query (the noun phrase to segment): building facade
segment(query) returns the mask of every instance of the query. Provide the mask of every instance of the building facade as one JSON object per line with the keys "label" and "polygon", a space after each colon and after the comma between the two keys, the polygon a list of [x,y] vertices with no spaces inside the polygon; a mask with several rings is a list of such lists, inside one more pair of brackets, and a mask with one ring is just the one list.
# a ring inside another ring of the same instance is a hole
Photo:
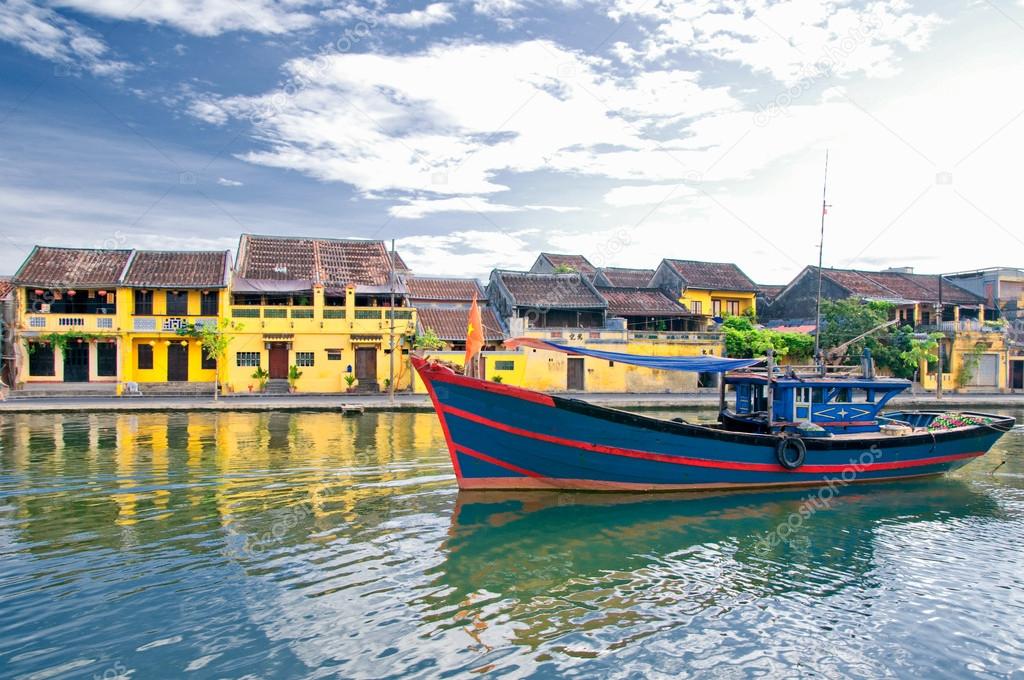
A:
{"label": "building facade", "polygon": [[395,271],[391,255],[381,241],[266,236],[245,234],[241,237],[227,316],[234,325],[227,363],[226,390],[238,392],[257,391],[263,383],[287,390],[290,375],[302,374],[291,381],[299,392],[379,391],[387,389],[393,364],[396,390],[407,388],[412,380],[409,354],[416,328],[415,310],[410,307],[404,278]]}
{"label": "building facade", "polygon": [[650,285],[661,288],[667,294],[686,306],[695,317],[704,317],[706,325],[715,319],[757,312],[756,298],[758,289],[751,279],[735,264],[672,259],[663,259],[658,267]]}
{"label": "building facade", "polygon": [[465,351],[469,313],[473,300],[477,299],[484,328],[484,351],[497,350],[507,336],[507,332],[488,301],[485,291],[478,280],[465,278],[411,276],[406,280],[410,304],[417,312],[417,334],[432,333],[445,344],[447,350]]}

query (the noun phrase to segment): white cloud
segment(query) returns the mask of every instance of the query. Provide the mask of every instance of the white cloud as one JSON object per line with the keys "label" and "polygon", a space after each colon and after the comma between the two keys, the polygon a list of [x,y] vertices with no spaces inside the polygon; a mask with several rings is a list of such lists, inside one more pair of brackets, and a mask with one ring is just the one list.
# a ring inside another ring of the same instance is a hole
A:
{"label": "white cloud", "polygon": [[870,76],[890,76],[898,70],[897,48],[914,51],[924,48],[940,21],[934,14],[915,14],[905,0],[878,0],[856,8],[852,3],[836,0],[782,0],[768,4],[758,0],[738,0],[728,3],[711,0],[699,0],[683,3],[642,2],[638,0],[614,0],[608,15],[616,20],[638,19],[652,27],[647,30],[648,37],[638,46],[617,43],[613,51],[627,64],[635,62],[640,55],[650,63],[676,52],[685,51],[745,65],[757,72],[766,72],[783,82],[793,82],[825,66],[834,75],[847,75],[860,72]]}
{"label": "white cloud", "polygon": [[286,66],[294,81],[305,85],[256,97],[205,98],[193,107],[192,114],[211,122],[263,112],[268,116],[258,130],[266,145],[243,156],[252,163],[297,170],[320,180],[347,182],[366,194],[390,191],[456,195],[485,195],[508,188],[495,179],[502,172],[518,173],[545,170],[609,176],[628,181],[669,181],[681,176],[680,163],[707,163],[716,151],[703,142],[684,139],[663,145],[650,136],[658,129],[740,109],[725,87],[703,87],[696,73],[684,71],[652,71],[625,78],[607,74],[604,60],[585,56],[543,40],[515,44],[441,45],[413,55],[337,54],[315,60],[295,60]]}
{"label": "white cloud", "polygon": [[270,0],[142,0],[56,0],[54,4],[105,18],[126,21],[143,21],[153,24],[166,24],[196,35],[213,36],[230,31],[249,31],[266,34],[279,34],[310,27],[316,18],[306,10],[320,3],[316,0],[286,0],[282,2]]}
{"label": "white cloud", "polygon": [[388,13],[381,16],[379,20],[383,24],[400,28],[413,29],[422,28],[453,21],[455,17],[449,3],[438,2],[427,5],[423,10],[414,10],[404,13]]}
{"label": "white cloud", "polygon": [[561,213],[580,211],[578,207],[543,205],[510,205],[490,202],[480,197],[460,197],[440,199],[411,199],[401,204],[389,208],[389,214],[397,218],[410,219],[419,219],[427,215],[437,213],[465,212],[480,213],[502,213],[528,211],[549,211]]}
{"label": "white cloud", "polygon": [[0,5],[0,39],[17,45],[31,53],[69,68],[81,68],[96,75],[119,78],[132,67],[126,62],[107,58],[108,46],[83,26],[60,15],[51,9],[39,6],[27,0],[9,0]]}
{"label": "white cloud", "polygon": [[207,100],[198,99],[189,103],[187,111],[192,116],[210,124],[220,125],[226,122],[229,116],[226,111],[215,103]]}
{"label": "white cloud", "polygon": [[616,187],[607,192],[604,196],[604,202],[617,207],[643,205],[659,205],[695,194],[695,189],[679,184],[640,185],[633,185]]}
{"label": "white cloud", "polygon": [[244,183],[239,181],[234,180],[222,177],[217,179],[217,184],[227,187],[239,187],[244,185]]}
{"label": "white cloud", "polygon": [[530,236],[535,234],[535,230],[521,230],[506,232],[497,232],[477,230],[453,231],[442,236],[428,235],[417,235],[397,239],[396,246],[403,258],[413,271],[422,275],[449,275],[456,274],[486,279],[493,268],[526,269],[536,256],[530,249]]}

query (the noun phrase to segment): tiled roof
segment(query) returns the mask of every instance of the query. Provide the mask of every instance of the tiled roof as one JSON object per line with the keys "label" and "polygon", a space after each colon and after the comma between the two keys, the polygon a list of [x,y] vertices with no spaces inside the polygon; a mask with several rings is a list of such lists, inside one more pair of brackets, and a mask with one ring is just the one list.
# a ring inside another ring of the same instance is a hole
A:
{"label": "tiled roof", "polygon": [[225,287],[230,258],[228,251],[136,251],[125,275],[123,285],[130,287],[221,288]]}
{"label": "tiled roof", "polygon": [[664,261],[682,277],[687,286],[691,288],[712,290],[757,292],[757,286],[737,265],[730,263],[722,263],[667,259]]}
{"label": "tiled roof", "polygon": [[249,279],[284,280],[308,280],[327,284],[381,286],[388,284],[391,261],[383,242],[379,241],[262,236],[244,234],[240,242],[237,268],[239,276]]}
{"label": "tiled roof", "polygon": [[639,288],[647,287],[650,283],[655,273],[654,270],[646,269],[635,269],[611,267],[606,267],[598,270],[599,272],[597,281],[599,285],[614,287]]}
{"label": "tiled roof", "polygon": [[10,294],[14,287],[13,280],[9,276],[0,277],[0,299],[6,298]]}
{"label": "tiled roof", "polygon": [[404,274],[411,273],[411,271],[397,251],[393,251],[391,254],[394,265],[396,271]]}
{"label": "tiled roof", "polygon": [[[448,341],[461,341],[466,339],[469,309],[448,309],[422,308],[417,310],[418,327],[421,333],[429,328],[435,332],[440,339]],[[501,325],[495,315],[494,310],[487,306],[481,306],[481,316],[483,321],[485,341],[500,341],[504,339]]]}
{"label": "tiled roof", "polygon": [[57,248],[36,246],[13,278],[16,285],[47,287],[51,288],[96,287],[114,287],[120,282],[122,273],[133,251],[127,250],[112,250]]}
{"label": "tiled roof", "polygon": [[486,296],[479,281],[475,279],[457,278],[417,277],[413,276],[406,280],[410,300],[433,301],[471,302],[475,294],[479,300],[484,300]]}
{"label": "tiled roof", "polygon": [[607,307],[607,303],[585,277],[578,274],[543,274],[522,272],[496,271],[491,274],[501,284],[511,297],[511,301],[515,306],[535,308],[579,309],[599,309]]}
{"label": "tiled roof", "polygon": [[545,253],[541,253],[541,257],[545,259],[554,267],[564,266],[570,267],[576,272],[583,274],[594,274],[597,270],[594,266],[587,258],[582,255]]}
{"label": "tiled roof", "polygon": [[681,316],[690,314],[686,307],[668,297],[660,289],[640,287],[636,288],[613,288],[606,287],[597,289],[608,302],[608,315],[613,316]]}
{"label": "tiled roof", "polygon": [[757,287],[759,293],[763,295],[768,301],[774,300],[786,287],[786,285],[767,285],[759,284]]}
{"label": "tiled roof", "polygon": [[[937,303],[939,299],[939,276],[896,272],[874,272],[859,270],[827,269],[823,269],[823,276],[849,291],[851,295],[871,299],[899,301]],[[983,298],[960,287],[948,280],[942,281],[942,299],[944,303],[970,305],[985,303]],[[817,270],[813,266],[808,269],[813,276]]]}
{"label": "tiled roof", "polygon": [[321,271],[320,280],[325,283],[344,284],[349,283],[380,286],[388,284],[391,267],[391,259],[383,241],[335,240],[316,240],[315,244],[316,252]]}

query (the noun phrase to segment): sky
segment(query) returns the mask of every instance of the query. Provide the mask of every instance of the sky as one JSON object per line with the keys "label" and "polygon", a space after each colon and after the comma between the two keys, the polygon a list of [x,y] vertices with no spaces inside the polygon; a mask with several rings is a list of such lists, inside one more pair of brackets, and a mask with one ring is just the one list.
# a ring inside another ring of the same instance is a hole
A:
{"label": "sky", "polygon": [[492,268],[528,268],[540,251],[582,253],[598,266],[655,267],[662,257],[735,262],[758,283],[784,284],[817,259],[826,153],[828,157],[825,265],[871,269],[907,265],[927,274],[996,266],[1024,266],[1024,231],[1018,199],[1024,126],[1024,0],[833,0],[454,0],[447,2],[295,0],[0,0],[0,273],[13,273],[35,244],[97,248],[236,249],[240,233],[391,239],[414,272],[485,277]]}

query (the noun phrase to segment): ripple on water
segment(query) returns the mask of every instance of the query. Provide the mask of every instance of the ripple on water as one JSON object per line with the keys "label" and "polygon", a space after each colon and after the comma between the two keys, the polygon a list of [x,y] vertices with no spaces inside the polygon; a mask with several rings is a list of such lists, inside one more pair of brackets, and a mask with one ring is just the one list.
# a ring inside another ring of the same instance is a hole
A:
{"label": "ripple on water", "polygon": [[1024,438],[1014,433],[954,478],[844,490],[832,507],[816,512],[784,540],[766,547],[764,540],[800,508],[809,491],[671,497],[456,493],[437,421],[432,414],[367,415],[346,419],[328,414],[138,414],[127,416],[0,417],[0,664],[11,677],[50,677],[123,673],[136,677],[316,677],[603,676],[619,678],[698,677],[917,677],[1008,676],[1024,667],[1024,462]]}

